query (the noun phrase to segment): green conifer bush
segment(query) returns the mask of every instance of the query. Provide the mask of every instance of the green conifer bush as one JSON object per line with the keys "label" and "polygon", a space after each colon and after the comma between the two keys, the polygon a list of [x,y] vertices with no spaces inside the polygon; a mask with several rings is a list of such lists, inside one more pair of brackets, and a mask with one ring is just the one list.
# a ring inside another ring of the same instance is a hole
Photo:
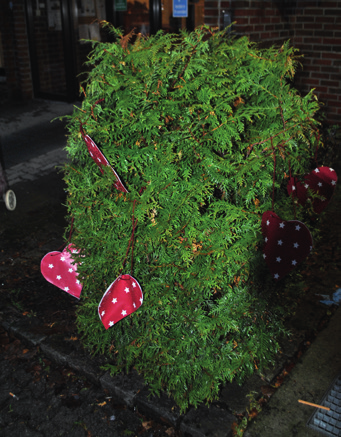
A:
{"label": "green conifer bush", "polygon": [[[318,123],[313,117],[319,106],[312,92],[302,98],[292,85],[296,63],[295,51],[287,42],[280,48],[261,49],[246,38],[228,38],[224,32],[215,32],[204,26],[190,33],[183,30],[179,35],[159,33],[148,38],[138,35],[133,44],[116,29],[112,29],[116,38],[116,43],[95,43],[88,62],[91,68],[84,86],[84,101],[69,119],[68,152],[72,162],[66,166],[65,178],[68,188],[68,209],[73,221],[72,241],[80,251],[76,259],[83,286],[77,317],[77,323],[85,344],[93,353],[106,353],[111,372],[134,368],[143,375],[153,393],[166,390],[182,408],[216,398],[222,382],[240,380],[268,364],[278,349],[278,337],[282,331],[280,317],[271,309],[262,292],[265,283],[277,286],[270,277],[262,257],[261,217],[263,212],[271,209],[274,194],[274,211],[284,219],[293,219],[293,206],[285,188],[290,169],[293,175],[301,175],[309,171],[317,140]],[[134,236],[133,269],[131,273],[130,252],[123,273],[131,274],[140,282],[144,295],[144,305],[106,331],[98,316],[97,307],[106,289],[121,273],[132,231],[132,214],[138,221]],[[102,174],[90,156],[81,133],[81,127],[97,143],[129,192],[124,193],[114,188],[115,176],[109,167]],[[297,209],[298,219],[305,212]]]}

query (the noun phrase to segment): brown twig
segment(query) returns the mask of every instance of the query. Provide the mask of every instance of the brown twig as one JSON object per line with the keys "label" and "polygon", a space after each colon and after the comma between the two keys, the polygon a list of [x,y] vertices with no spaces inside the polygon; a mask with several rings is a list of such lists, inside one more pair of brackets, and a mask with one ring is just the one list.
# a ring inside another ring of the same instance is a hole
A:
{"label": "brown twig", "polygon": [[328,407],[327,407],[316,404],[301,400],[298,400],[298,402],[304,404],[315,407],[315,408],[319,408],[321,409],[328,410],[329,412],[330,408]]}

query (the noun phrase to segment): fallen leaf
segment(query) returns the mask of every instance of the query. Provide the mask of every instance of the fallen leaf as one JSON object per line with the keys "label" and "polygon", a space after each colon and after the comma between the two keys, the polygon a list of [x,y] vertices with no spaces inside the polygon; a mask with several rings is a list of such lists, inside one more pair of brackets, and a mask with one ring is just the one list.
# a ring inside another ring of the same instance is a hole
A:
{"label": "fallen leaf", "polygon": [[263,385],[265,386],[261,386],[261,390],[263,394],[264,395],[270,397],[274,394],[275,390],[275,388],[268,385]]}
{"label": "fallen leaf", "polygon": [[142,422],[143,429],[144,428],[147,430],[151,428],[152,426],[152,421],[144,421],[146,422]]}
{"label": "fallen leaf", "polygon": [[106,405],[106,401],[105,401],[101,403],[98,403],[97,405],[102,407],[102,406]]}

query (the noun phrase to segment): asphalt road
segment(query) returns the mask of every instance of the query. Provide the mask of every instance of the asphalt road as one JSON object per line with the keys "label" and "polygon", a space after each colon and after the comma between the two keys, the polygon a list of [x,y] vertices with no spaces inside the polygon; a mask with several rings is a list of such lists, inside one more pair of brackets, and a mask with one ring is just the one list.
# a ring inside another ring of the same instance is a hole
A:
{"label": "asphalt road", "polygon": [[60,120],[55,118],[73,113],[73,105],[68,103],[39,100],[34,100],[26,103],[11,102],[5,105],[0,108],[0,138],[2,151],[2,155],[5,169],[26,161],[55,149],[66,145],[66,120]]}

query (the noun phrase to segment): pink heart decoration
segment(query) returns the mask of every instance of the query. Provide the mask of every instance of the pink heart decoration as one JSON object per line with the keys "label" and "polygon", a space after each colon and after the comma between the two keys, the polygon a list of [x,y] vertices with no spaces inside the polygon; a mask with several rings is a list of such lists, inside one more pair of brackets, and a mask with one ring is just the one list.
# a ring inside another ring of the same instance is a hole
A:
{"label": "pink heart decoration", "polygon": [[78,250],[70,243],[62,252],[56,251],[46,254],[41,261],[41,272],[46,280],[64,291],[79,299],[82,289],[82,285],[77,278],[78,275],[77,270],[77,264],[72,264],[73,260],[70,252],[74,253],[78,253]]}
{"label": "pink heart decoration", "polygon": [[116,323],[134,312],[142,305],[143,299],[142,289],[136,279],[129,275],[120,275],[108,288],[102,298],[98,308],[98,314],[105,328],[108,329]]}
{"label": "pink heart decoration", "polygon": [[288,221],[283,220],[272,211],[265,211],[262,217],[262,232],[265,239],[265,245],[263,249],[263,256],[274,279],[277,280],[281,279],[291,271],[308,256],[312,248],[313,243],[311,234],[308,228],[301,222],[296,220]]}
{"label": "pink heart decoration", "polygon": [[122,183],[119,177],[115,171],[110,165],[108,161],[104,155],[100,150],[94,141],[87,135],[83,135],[84,140],[86,144],[90,155],[95,162],[98,166],[102,174],[103,174],[103,169],[101,168],[106,166],[110,167],[114,174],[116,178],[116,182],[114,183],[114,187],[118,190],[123,192],[125,193],[129,192],[127,190]]}
{"label": "pink heart decoration", "polygon": [[320,197],[315,197],[312,201],[313,208],[316,213],[321,213],[329,203],[335,190],[337,179],[337,174],[332,168],[326,167],[318,167],[309,174],[304,176],[303,182],[301,182],[296,178],[290,177],[287,187],[288,194],[298,198],[299,203],[304,206],[309,199],[308,194],[308,190]]}

